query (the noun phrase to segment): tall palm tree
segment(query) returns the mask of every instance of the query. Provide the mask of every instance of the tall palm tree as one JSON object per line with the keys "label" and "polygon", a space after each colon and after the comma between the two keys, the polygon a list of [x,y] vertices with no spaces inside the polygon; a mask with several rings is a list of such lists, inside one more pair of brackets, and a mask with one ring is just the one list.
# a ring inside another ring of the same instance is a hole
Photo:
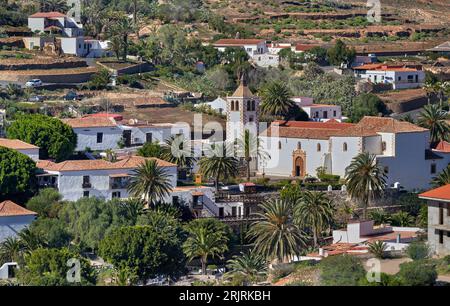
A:
{"label": "tall palm tree", "polygon": [[435,177],[433,179],[431,183],[434,187],[438,187],[450,184],[450,165],[448,165],[444,170]]}
{"label": "tall palm tree", "polygon": [[262,140],[259,139],[256,134],[251,133],[247,128],[242,136],[242,137],[238,139],[237,146],[237,150],[238,156],[243,158],[246,162],[246,175],[247,180],[250,180],[250,165],[251,161],[255,158],[263,159],[264,160],[270,158],[270,155],[263,149],[261,144]]}
{"label": "tall palm tree", "polygon": [[426,105],[423,110],[420,114],[418,122],[419,125],[430,130],[430,140],[432,144],[435,144],[442,140],[448,140],[450,133],[450,125],[446,121],[448,117],[447,113],[443,110],[436,104]]}
{"label": "tall palm tree", "polygon": [[15,261],[17,262],[21,256],[23,248],[22,245],[21,241],[17,238],[7,237],[0,245],[0,263],[7,262]]}
{"label": "tall palm tree", "polygon": [[291,94],[287,86],[283,83],[279,81],[275,81],[266,85],[261,91],[262,102],[261,105],[261,112],[266,115],[269,115],[286,118],[289,114],[290,110],[295,107],[295,103],[291,99]]}
{"label": "tall palm tree", "polygon": [[385,212],[385,211],[381,209],[377,209],[370,212],[369,215],[370,219],[373,220],[376,225],[385,224],[390,222],[390,215]]}
{"label": "tall palm tree", "polygon": [[330,226],[333,221],[334,209],[332,202],[323,192],[318,192],[306,191],[302,196],[299,202],[295,207],[294,212],[295,222],[301,226],[310,228],[313,235],[314,249],[318,246],[318,238],[321,232]]}
{"label": "tall palm tree", "polygon": [[46,242],[43,236],[35,231],[32,231],[28,228],[27,228],[18,233],[18,237],[22,245],[23,251],[26,252],[30,252],[38,248],[46,246]]}
{"label": "tall palm tree", "polygon": [[209,257],[213,258],[217,257],[222,258],[223,253],[228,250],[227,244],[229,239],[225,229],[225,225],[214,219],[198,219],[191,222],[185,227],[189,235],[186,241],[184,242],[183,247],[184,252],[190,261],[196,258],[200,258],[202,269],[202,273],[206,275],[206,267]]}
{"label": "tall palm tree", "polygon": [[254,251],[263,256],[269,261],[287,262],[294,256],[300,254],[303,246],[305,246],[305,237],[299,226],[293,220],[293,204],[287,201],[271,199],[259,205],[263,213],[256,213],[262,220],[252,224],[248,233],[248,238],[254,241]]}
{"label": "tall palm tree", "polygon": [[388,247],[388,246],[385,242],[381,241],[376,241],[372,242],[369,242],[368,245],[368,251],[372,254],[377,258],[379,259],[383,259],[385,257],[385,253]]}
{"label": "tall palm tree", "polygon": [[191,169],[193,166],[196,160],[192,153],[190,141],[182,135],[178,135],[176,136],[172,136],[165,141],[165,146],[162,148],[163,152],[161,158],[165,160],[178,165],[178,169]]}
{"label": "tall palm tree", "polygon": [[111,19],[110,23],[109,34],[110,38],[114,41],[119,42],[122,48],[122,58],[125,62],[127,59],[129,44],[129,35],[134,32],[134,27],[132,22],[125,14],[120,16],[115,16]]}
{"label": "tall palm tree", "polygon": [[232,259],[228,260],[228,264],[227,267],[231,270],[225,274],[227,276],[232,276],[239,275],[244,277],[251,282],[257,281],[259,277],[264,277],[267,273],[267,263],[264,257],[251,250],[250,252],[246,253],[241,252],[239,256],[235,255]]}
{"label": "tall palm tree", "polygon": [[232,156],[229,152],[231,152],[226,144],[216,144],[209,150],[206,153],[207,156],[203,157],[199,162],[200,172],[206,177],[213,177],[215,183],[216,191],[218,191],[220,178],[224,178],[233,177],[237,175],[238,169],[238,162],[236,158]]}
{"label": "tall palm tree", "polygon": [[169,195],[171,189],[170,174],[163,168],[158,166],[156,159],[146,160],[146,161],[136,169],[131,177],[129,187],[128,185],[128,190],[132,196],[139,198],[143,198],[149,206],[154,206],[157,202],[162,200]]}
{"label": "tall palm tree", "polygon": [[353,159],[351,163],[346,169],[345,177],[347,186],[347,190],[352,199],[358,199],[363,206],[363,218],[367,219],[367,209],[371,198],[379,194],[384,189],[385,185],[386,175],[376,162],[376,156],[368,153],[361,153]]}

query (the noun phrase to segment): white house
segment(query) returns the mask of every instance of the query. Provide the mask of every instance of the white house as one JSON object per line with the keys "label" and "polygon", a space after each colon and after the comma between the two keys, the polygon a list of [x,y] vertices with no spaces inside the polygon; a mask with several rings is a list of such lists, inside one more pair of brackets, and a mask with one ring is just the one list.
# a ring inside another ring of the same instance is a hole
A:
{"label": "white house", "polygon": [[87,148],[94,150],[119,149],[119,143],[122,139],[124,134],[123,130],[112,117],[82,117],[84,118],[67,119],[61,120],[65,123],[72,127],[73,130],[77,136],[77,142],[76,151],[83,151]]}
{"label": "white house", "polygon": [[21,206],[11,201],[7,200],[0,203],[0,243],[8,238],[12,238],[16,237],[18,233],[29,226],[35,219],[37,214],[35,212],[28,210]]}
{"label": "white house", "polygon": [[224,99],[220,97],[219,97],[214,100],[210,102],[200,103],[195,105],[195,107],[198,107],[202,105],[207,105],[209,106],[214,110],[221,114],[225,114],[228,111],[227,106],[227,101]]}
{"label": "white house", "polygon": [[313,98],[305,97],[293,97],[292,100],[297,103],[297,105],[305,111],[308,115],[311,120],[318,121],[327,121],[333,119],[338,121],[342,121],[342,114],[341,107],[337,105],[320,104],[316,104],[313,102]]}
{"label": "white house", "polygon": [[325,122],[274,122],[268,129],[261,132],[260,137],[263,148],[271,155],[270,161],[259,161],[258,171],[269,175],[289,177],[295,177],[316,176],[318,167],[324,167],[328,173],[344,177],[346,168],[359,153],[366,152],[376,155],[376,161],[383,169],[387,177],[386,182],[388,186],[393,186],[398,184],[407,190],[412,190],[428,188],[431,180],[449,164],[450,158],[449,154],[429,149],[429,134],[428,130],[407,122],[398,121],[392,118],[374,117],[365,117],[357,124],[341,123],[333,121]]}
{"label": "white house", "polygon": [[4,147],[10,149],[15,150],[26,155],[32,159],[36,161],[39,159],[39,147],[27,143],[20,140],[14,139],[10,139],[0,138],[0,147]]}
{"label": "white house", "polygon": [[428,201],[428,242],[434,253],[440,256],[450,255],[450,184],[436,188],[420,194],[419,198],[423,199]]}
{"label": "white house", "polygon": [[[129,181],[135,170],[147,160],[153,159],[136,156],[128,156],[115,162],[111,162],[104,160],[70,160],[58,163],[54,163],[50,161],[39,161],[36,166],[42,170],[38,175],[38,184],[42,187],[52,187],[58,189],[64,200],[75,201],[83,197],[95,197],[107,199],[118,198],[128,198],[129,196],[127,189]],[[171,188],[177,187],[177,165],[158,159],[156,159],[158,165],[168,172]],[[169,198],[163,200],[170,202]]]}
{"label": "white house", "polygon": [[423,85],[425,78],[425,73],[423,70],[416,68],[408,67],[400,65],[372,64],[366,64],[361,66],[353,67],[355,76],[369,81],[374,84],[390,84],[394,90],[399,89],[415,88],[420,87]]}
{"label": "white house", "polygon": [[82,36],[84,32],[81,24],[77,23],[73,18],[70,18],[64,14],[59,12],[39,12],[28,17],[28,26],[32,32],[49,32],[47,33],[58,31],[65,37],[73,37]]}
{"label": "white house", "polygon": [[259,54],[252,56],[251,61],[252,62],[256,64],[258,66],[266,68],[271,67],[276,67],[279,65],[280,59],[278,54],[266,53],[262,54]]}

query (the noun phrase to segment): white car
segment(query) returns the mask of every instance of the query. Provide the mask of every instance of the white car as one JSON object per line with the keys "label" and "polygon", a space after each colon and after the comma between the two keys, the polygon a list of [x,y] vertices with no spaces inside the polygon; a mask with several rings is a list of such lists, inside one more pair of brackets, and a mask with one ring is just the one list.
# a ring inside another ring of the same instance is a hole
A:
{"label": "white car", "polygon": [[39,79],[32,79],[25,83],[25,87],[29,88],[33,87],[42,86],[42,81]]}

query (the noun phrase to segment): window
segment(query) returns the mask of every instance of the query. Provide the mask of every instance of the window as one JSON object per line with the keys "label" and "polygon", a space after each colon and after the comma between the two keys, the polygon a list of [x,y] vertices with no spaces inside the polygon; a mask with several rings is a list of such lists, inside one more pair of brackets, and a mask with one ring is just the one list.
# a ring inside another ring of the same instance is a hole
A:
{"label": "window", "polygon": [[146,133],[146,141],[147,143],[151,143],[152,141],[152,133]]}
{"label": "window", "polygon": [[317,145],[317,152],[320,152],[321,150],[321,145],[319,142]]}
{"label": "window", "polygon": [[301,142],[298,142],[297,145],[297,149],[300,150],[301,150]]}
{"label": "window", "polygon": [[389,172],[389,167],[387,166],[385,166],[384,169],[383,168],[385,174],[388,174]]}
{"label": "window", "polygon": [[436,174],[436,164],[431,164],[431,169],[430,170],[431,174]]}
{"label": "window", "polygon": [[252,110],[251,107],[251,101],[247,101],[247,111],[251,111]]}
{"label": "window", "polygon": [[97,143],[102,143],[103,141],[103,133],[97,133]]}
{"label": "window", "polygon": [[348,149],[348,147],[347,143],[344,142],[343,145],[343,150],[345,153]]}
{"label": "window", "polygon": [[114,192],[112,194],[112,198],[121,198],[121,192],[119,191]]}
{"label": "window", "polygon": [[230,111],[234,111],[234,101],[231,101],[230,106]]}
{"label": "window", "polygon": [[398,81],[401,81],[401,76],[399,76],[398,79]]}
{"label": "window", "polygon": [[323,118],[326,119],[328,118],[328,112],[327,111],[323,111]]}
{"label": "window", "polygon": [[236,217],[237,213],[237,210],[235,206],[233,206],[232,209],[232,214],[231,212],[232,217]]}
{"label": "window", "polygon": [[281,150],[282,146],[281,141],[279,141],[278,144],[278,149]]}
{"label": "window", "polygon": [[383,152],[386,151],[387,145],[385,141],[383,141],[382,144],[382,150]]}
{"label": "window", "polygon": [[249,116],[249,122],[253,122],[254,121],[254,117],[253,116]]}
{"label": "window", "polygon": [[256,103],[253,99],[252,102],[252,111],[256,111]]}
{"label": "window", "polygon": [[443,231],[441,230],[439,230],[439,244],[443,244]]}
{"label": "window", "polygon": [[335,109],[333,112],[333,117],[336,117],[337,115],[337,113]]}
{"label": "window", "polygon": [[172,199],[172,204],[174,205],[178,205],[179,203],[179,197],[177,196],[173,196]]}
{"label": "window", "polygon": [[444,223],[444,213],[443,208],[441,205],[439,208],[439,225],[443,225]]}
{"label": "window", "polygon": [[83,197],[88,198],[89,198],[89,191],[84,191],[83,193]]}
{"label": "window", "polygon": [[314,118],[318,118],[319,117],[319,113],[317,110],[314,115]]}
{"label": "window", "polygon": [[83,176],[83,180],[82,187],[85,188],[90,188],[91,186],[90,180],[90,176]]}
{"label": "window", "polygon": [[239,111],[239,101],[235,101],[235,111]]}

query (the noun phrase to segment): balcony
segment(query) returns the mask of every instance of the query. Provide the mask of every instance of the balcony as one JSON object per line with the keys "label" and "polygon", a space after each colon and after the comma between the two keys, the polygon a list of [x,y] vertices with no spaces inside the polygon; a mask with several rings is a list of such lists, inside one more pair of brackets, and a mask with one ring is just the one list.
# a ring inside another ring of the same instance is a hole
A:
{"label": "balcony", "polygon": [[110,175],[110,189],[127,189],[130,181],[129,175],[127,174],[113,174],[115,175]]}

